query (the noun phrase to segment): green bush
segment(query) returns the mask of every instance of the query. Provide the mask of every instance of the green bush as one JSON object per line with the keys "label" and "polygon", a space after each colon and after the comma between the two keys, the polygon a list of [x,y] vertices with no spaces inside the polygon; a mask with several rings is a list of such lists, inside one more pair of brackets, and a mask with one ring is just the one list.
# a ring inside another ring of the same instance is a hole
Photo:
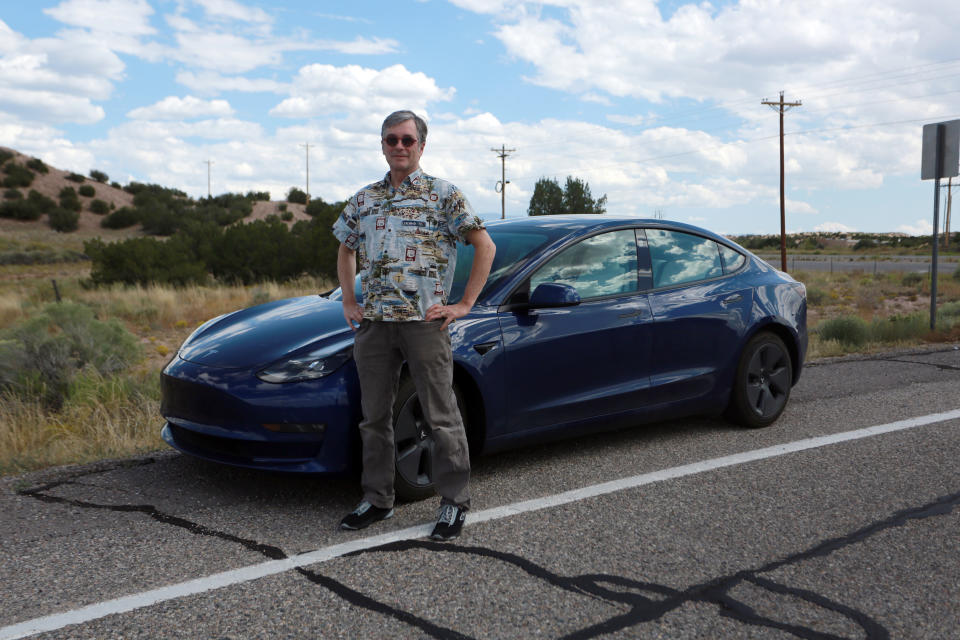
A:
{"label": "green bush", "polygon": [[956,267],[952,275],[952,279],[959,281],[960,281],[960,266],[959,266],[957,267]]}
{"label": "green bush", "polygon": [[28,187],[31,185],[34,178],[34,173],[25,167],[14,162],[9,162],[3,166],[3,172],[7,174],[3,181],[2,186],[9,188]]}
{"label": "green bush", "polygon": [[282,212],[286,212],[288,208],[288,206],[286,202],[278,204],[278,210]]}
{"label": "green bush", "polygon": [[207,279],[207,270],[204,264],[192,255],[190,246],[180,236],[165,241],[152,238],[138,238],[107,244],[98,239],[84,243],[85,253],[92,259],[91,281],[95,284],[126,283],[143,285],[153,283],[168,284],[180,286],[193,283],[204,283]]}
{"label": "green bush", "polygon": [[130,207],[122,207],[105,216],[101,221],[101,227],[113,229],[121,229],[130,227],[140,223],[140,218],[139,213],[134,209]]}
{"label": "green bush", "polygon": [[267,191],[258,192],[250,191],[243,197],[251,201],[270,201],[270,193]]}
{"label": "green bush", "polygon": [[307,194],[302,190],[296,187],[291,187],[287,195],[286,200],[291,203],[306,204],[308,199]]}
{"label": "green bush", "polygon": [[85,182],[86,178],[82,175],[77,173],[71,172],[66,177],[67,180],[72,181],[77,183],[81,183]]}
{"label": "green bush", "polygon": [[70,232],[74,231],[78,228],[79,218],[79,212],[63,208],[56,208],[48,213],[48,223],[51,228],[59,232]]}
{"label": "green bush", "polygon": [[95,170],[91,170],[89,174],[91,178],[100,183],[105,183],[109,180],[109,176],[105,173],[101,171],[93,169]]}
{"label": "green bush", "polygon": [[31,189],[27,199],[39,209],[41,213],[47,213],[56,207],[56,203],[53,199],[48,197],[33,189]]}
{"label": "green bush", "polygon": [[290,211],[283,211],[280,216],[281,220],[282,220],[286,222],[292,221],[294,217],[292,212]]}
{"label": "green bush", "polygon": [[47,408],[58,409],[67,397],[70,384],[88,366],[105,376],[121,372],[139,360],[142,354],[137,339],[116,320],[105,322],[97,320],[89,307],[71,302],[50,304],[24,322],[0,333],[0,391],[7,391],[27,399],[40,399]]}
{"label": "green bush", "polygon": [[18,200],[10,200],[0,203],[0,217],[21,220],[37,220],[41,217],[42,213],[39,207],[28,199],[22,199]]}
{"label": "green bush", "polygon": [[4,165],[7,161],[15,157],[15,154],[11,152],[4,149],[0,149],[0,166]]}
{"label": "green bush", "polygon": [[59,203],[61,208],[79,212],[82,208],[82,205],[77,194],[77,193],[73,187],[63,187],[59,193]]}
{"label": "green bush", "polygon": [[920,284],[924,282],[926,278],[925,274],[915,272],[911,272],[903,275],[903,276],[901,281],[903,285],[910,286],[916,285]]}
{"label": "green bush", "polygon": [[912,314],[908,315],[895,315],[887,318],[875,319],[870,326],[870,335],[873,340],[879,342],[896,342],[919,338],[929,329],[929,314]]}
{"label": "green bush", "polygon": [[25,163],[28,168],[38,173],[45,174],[49,173],[49,168],[41,159],[37,158],[32,158]]}
{"label": "green bush", "polygon": [[870,338],[870,327],[864,320],[856,316],[842,316],[825,321],[817,327],[817,332],[822,340],[835,340],[845,345],[856,347],[863,346]]}
{"label": "green bush", "polygon": [[79,187],[78,190],[79,195],[86,197],[94,197],[96,194],[95,188],[91,185],[86,184]]}
{"label": "green bush", "polygon": [[9,188],[4,191],[4,199],[11,200],[18,200],[23,198],[22,192],[18,189],[13,188]]}
{"label": "green bush", "polygon": [[99,199],[95,199],[90,202],[89,209],[92,213],[99,215],[104,215],[110,212],[110,204],[103,200]]}
{"label": "green bush", "polygon": [[821,288],[812,286],[807,288],[807,300],[809,305],[814,306],[820,306],[827,300],[828,294]]}

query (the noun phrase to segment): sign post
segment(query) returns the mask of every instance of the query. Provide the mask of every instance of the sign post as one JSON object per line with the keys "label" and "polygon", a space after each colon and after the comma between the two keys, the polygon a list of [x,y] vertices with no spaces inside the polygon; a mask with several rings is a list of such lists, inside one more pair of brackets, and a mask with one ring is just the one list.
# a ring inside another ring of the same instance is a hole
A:
{"label": "sign post", "polygon": [[939,196],[940,178],[957,176],[960,171],[960,119],[945,122],[923,125],[923,136],[921,180],[934,179],[934,214],[933,219],[931,285],[930,327],[933,331],[936,327],[936,311],[938,260]]}

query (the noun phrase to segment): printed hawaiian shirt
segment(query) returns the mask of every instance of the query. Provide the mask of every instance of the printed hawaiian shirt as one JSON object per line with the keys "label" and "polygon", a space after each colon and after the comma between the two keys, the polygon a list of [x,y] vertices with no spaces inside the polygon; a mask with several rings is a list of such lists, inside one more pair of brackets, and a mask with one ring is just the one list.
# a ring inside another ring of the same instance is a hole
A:
{"label": "printed hawaiian shirt", "polygon": [[372,320],[399,321],[423,320],[428,308],[435,304],[446,304],[452,283],[457,252],[457,240],[466,244],[466,234],[472,230],[485,228],[460,190],[447,181],[427,175],[417,169],[395,190],[390,183],[389,172],[383,180],[364,187],[351,198],[333,226],[333,233],[342,244],[358,253],[362,289],[364,318]]}

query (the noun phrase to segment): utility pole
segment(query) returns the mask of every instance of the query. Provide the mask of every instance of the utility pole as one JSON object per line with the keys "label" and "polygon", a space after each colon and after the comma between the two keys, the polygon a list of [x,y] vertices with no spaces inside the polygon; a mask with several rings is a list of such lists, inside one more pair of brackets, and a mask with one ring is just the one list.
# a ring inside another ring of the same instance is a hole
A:
{"label": "utility pole", "polygon": [[310,199],[309,176],[309,150],[311,145],[308,143],[301,145],[301,147],[305,147],[306,151],[306,188],[307,202],[309,203]]}
{"label": "utility pole", "polygon": [[950,223],[952,199],[952,177],[948,177],[947,201],[945,219],[945,230],[944,237],[945,249],[949,248]]}
{"label": "utility pole", "polygon": [[505,219],[505,187],[510,182],[505,180],[505,161],[509,154],[516,151],[516,149],[506,149],[502,143],[501,149],[491,148],[491,151],[495,152],[501,160],[502,166],[502,176],[501,181],[498,181],[495,189],[501,193],[501,203],[502,209],[501,218]]}
{"label": "utility pole", "polygon": [[206,160],[208,161],[204,161],[208,166],[208,199],[212,198],[211,193],[211,167],[214,162],[210,160]]}
{"label": "utility pole", "polygon": [[785,190],[784,167],[784,113],[791,108],[801,106],[802,102],[798,101],[789,103],[784,103],[784,93],[782,90],[779,95],[779,102],[774,102],[767,100],[762,101],[761,104],[767,105],[779,111],[780,143],[780,211],[781,233],[781,270],[785,272],[787,271],[785,236]]}

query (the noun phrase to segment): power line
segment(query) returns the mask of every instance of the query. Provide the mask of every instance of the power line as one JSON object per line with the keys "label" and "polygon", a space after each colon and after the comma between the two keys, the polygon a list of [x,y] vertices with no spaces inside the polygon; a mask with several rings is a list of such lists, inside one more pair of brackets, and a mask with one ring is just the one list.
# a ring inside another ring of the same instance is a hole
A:
{"label": "power line", "polygon": [[309,152],[311,145],[308,143],[306,143],[298,146],[305,147],[306,161],[306,196],[308,205],[310,200],[309,177]]}
{"label": "power line", "polygon": [[212,197],[211,192],[211,166],[215,162],[211,160],[207,160],[203,161],[208,165],[208,199]]}
{"label": "power line", "polygon": [[501,180],[497,182],[497,189],[501,194],[502,213],[501,218],[505,219],[505,191],[506,185],[510,183],[505,178],[505,160],[510,154],[516,151],[516,149],[506,149],[504,144],[502,144],[500,149],[491,148],[491,151],[495,152],[501,160],[502,168],[502,176]]}
{"label": "power line", "polygon": [[798,107],[802,105],[800,101],[788,103],[784,103],[784,93],[782,90],[779,95],[779,102],[774,102],[765,100],[760,103],[776,108],[779,112],[780,163],[780,211],[781,233],[781,271],[787,272],[786,259],[786,247],[785,240],[786,236],[785,227],[785,183],[784,160],[784,113],[794,107]]}

